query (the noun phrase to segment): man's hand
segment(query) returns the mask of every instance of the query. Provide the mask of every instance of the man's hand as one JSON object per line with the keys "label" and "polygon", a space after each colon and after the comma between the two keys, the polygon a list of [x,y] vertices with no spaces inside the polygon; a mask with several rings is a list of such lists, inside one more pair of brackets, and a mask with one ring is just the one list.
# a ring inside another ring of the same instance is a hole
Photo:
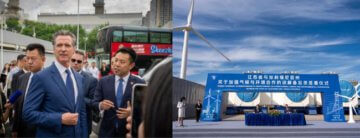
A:
{"label": "man's hand", "polygon": [[66,112],[68,113],[63,113],[62,116],[62,124],[67,125],[77,125],[78,119],[78,115],[79,117],[78,113],[72,113]]}
{"label": "man's hand", "polygon": [[109,100],[104,100],[100,102],[100,109],[103,110],[107,110],[111,108],[115,107],[113,102]]}
{"label": "man's hand", "polygon": [[7,109],[10,109],[14,106],[12,104],[8,102],[9,103],[7,103],[3,106]]}
{"label": "man's hand", "polygon": [[131,112],[131,106],[129,101],[127,101],[127,106],[128,104],[127,108],[117,108],[119,109],[115,112],[117,112],[117,116],[119,119],[123,119],[129,116],[130,116]]}

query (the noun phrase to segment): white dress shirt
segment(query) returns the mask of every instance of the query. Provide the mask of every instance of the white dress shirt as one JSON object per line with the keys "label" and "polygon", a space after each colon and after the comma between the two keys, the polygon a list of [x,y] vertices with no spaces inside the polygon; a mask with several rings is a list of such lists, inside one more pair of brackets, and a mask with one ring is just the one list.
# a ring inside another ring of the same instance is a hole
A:
{"label": "white dress shirt", "polygon": [[[126,85],[127,84],[130,74],[130,73],[127,73],[129,74],[124,77],[123,78],[123,94],[124,96]],[[115,96],[117,96],[118,85],[120,80],[120,76],[115,75]]]}
{"label": "white dress shirt", "polygon": [[97,67],[93,67],[95,68],[91,67],[90,66],[89,71],[92,75],[94,78],[98,79],[99,77],[99,71]]}
{"label": "white dress shirt", "polygon": [[29,87],[31,82],[31,80],[33,76],[33,72],[32,71],[28,81],[25,93],[24,94],[24,102],[26,97],[26,96],[28,92]]}
{"label": "white dress shirt", "polygon": [[55,65],[58,70],[59,71],[63,81],[64,81],[65,86],[66,84],[66,79],[68,74],[65,72],[66,70],[67,69],[71,72],[71,77],[73,84],[74,88],[74,92],[75,102],[76,104],[78,93],[78,89],[77,85],[76,80],[72,71],[70,67],[66,68],[57,61],[55,59]]}
{"label": "white dress shirt", "polygon": [[[124,77],[123,78],[123,96],[125,93],[125,91],[128,80],[129,80],[130,72]],[[115,76],[115,85],[114,83],[115,87],[115,92],[114,90],[115,96],[117,96],[118,84],[120,80],[120,76],[116,75]],[[100,108],[100,104],[99,102],[100,117],[103,117],[104,110]],[[114,105],[115,107],[115,102]]]}

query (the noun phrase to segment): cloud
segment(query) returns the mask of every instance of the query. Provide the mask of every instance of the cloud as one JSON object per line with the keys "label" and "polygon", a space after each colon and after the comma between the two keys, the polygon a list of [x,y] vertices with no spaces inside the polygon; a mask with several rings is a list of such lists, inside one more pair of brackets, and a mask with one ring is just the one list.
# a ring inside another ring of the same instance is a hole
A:
{"label": "cloud", "polygon": [[[196,0],[195,5],[193,23],[193,27],[200,31],[208,40],[232,60],[232,62],[227,62],[222,57],[194,35],[190,35],[188,54],[188,79],[203,83],[206,78],[206,74],[210,72],[235,73],[241,73],[250,70],[261,70],[267,73],[281,73],[285,71],[296,71],[302,73],[319,73],[332,71],[339,72],[341,77],[350,79],[351,75],[360,74],[357,70],[360,60],[356,60],[359,56],[351,52],[359,49],[355,45],[359,44],[359,39],[355,37],[359,30],[356,25],[360,19],[360,14],[354,14],[360,12],[360,9],[355,6],[360,4],[358,1],[350,0],[327,0],[314,2],[309,0],[300,0],[302,1],[290,0],[286,1],[272,0],[263,1],[255,0],[250,1],[246,0]],[[190,1],[174,1],[174,18],[175,26],[185,24],[190,4]],[[176,33],[174,35],[174,59],[180,60],[182,49],[183,33]],[[174,72],[179,73],[180,62],[174,63]],[[208,64],[200,64],[203,62]]]}
{"label": "cloud", "polygon": [[[233,43],[228,43],[224,42],[223,44],[216,43],[216,39],[210,39],[210,42],[215,42],[214,45],[218,48],[233,61],[237,62],[240,61],[268,61],[272,62],[287,61],[294,61],[310,59],[316,59],[320,60],[325,59],[333,59],[331,60],[343,59],[347,55],[337,54],[330,54],[322,52],[312,52],[297,50],[300,49],[312,49],[318,47],[322,47],[327,46],[348,44],[353,42],[352,38],[339,38],[324,40],[319,40],[318,38],[309,36],[302,36],[287,38],[276,36],[253,36],[245,37],[237,42]],[[225,60],[215,51],[207,46],[203,41],[196,38],[190,37],[188,45],[188,52],[189,60],[198,61],[210,61],[225,62]],[[175,35],[174,38],[174,57],[180,57],[182,50],[183,39],[181,35]],[[282,51],[274,50],[275,49],[283,49]]]}
{"label": "cloud", "polygon": [[[292,50],[284,50],[284,52],[277,52],[260,48],[234,47],[222,51],[233,61],[229,63],[213,50],[200,47],[195,48],[193,47],[189,49],[188,58],[188,75],[193,75],[200,74],[204,72],[236,72],[240,73],[245,72],[248,70],[261,70],[268,73],[280,73],[286,71],[296,71],[302,73],[319,73],[332,71],[339,72],[346,72],[354,66],[354,62],[360,62],[360,61],[354,61],[353,57],[339,53],[332,53],[332,54],[324,52],[307,52]],[[180,60],[181,50],[174,50],[174,58]],[[180,62],[174,64],[174,71],[179,70],[175,67],[180,67]]]}
{"label": "cloud", "polygon": [[[222,1],[214,0],[195,0],[194,16],[205,17],[210,16],[214,18],[220,18],[226,20],[230,22],[238,23],[240,21],[246,21],[267,23],[276,24],[283,24],[288,22],[279,22],[275,20],[276,18],[281,20],[286,19],[301,19],[316,20],[337,21],[360,20],[360,14],[352,14],[354,13],[358,13],[360,9],[356,8],[349,8],[348,3],[353,1],[347,0],[331,0],[319,1],[315,2],[311,0],[298,0],[300,1],[292,0],[285,1],[273,0],[265,0],[267,1],[259,0],[220,0]],[[187,15],[190,5],[190,1],[174,1],[174,11],[181,15]]]}
{"label": "cloud", "polygon": [[[33,20],[37,20],[37,15],[43,12],[50,13],[59,13],[76,14],[77,12],[77,0],[55,0],[57,1],[51,0],[20,0],[20,7],[25,11],[23,12],[29,14],[29,18]],[[117,13],[138,12],[142,12],[143,14],[150,9],[150,0],[104,0],[105,4],[105,12],[108,13]],[[95,8],[93,6],[93,2],[94,4],[95,0],[80,0],[80,13],[83,13],[90,14],[95,12]]]}
{"label": "cloud", "polygon": [[308,46],[313,47],[329,46],[338,45],[349,44],[353,42],[353,40],[348,38],[337,38],[339,39],[331,40],[321,41],[317,41],[310,43],[308,43]]}
{"label": "cloud", "polygon": [[353,38],[346,37],[330,38],[325,38],[327,39],[316,37],[318,36],[295,36],[285,37],[277,36],[263,35],[259,35],[257,36],[249,36],[242,39],[238,40],[239,45],[243,45],[251,47],[263,47],[270,48],[268,47],[275,48],[285,49],[294,48],[301,48],[305,49],[312,48],[328,46],[339,45],[350,44],[355,42]]}

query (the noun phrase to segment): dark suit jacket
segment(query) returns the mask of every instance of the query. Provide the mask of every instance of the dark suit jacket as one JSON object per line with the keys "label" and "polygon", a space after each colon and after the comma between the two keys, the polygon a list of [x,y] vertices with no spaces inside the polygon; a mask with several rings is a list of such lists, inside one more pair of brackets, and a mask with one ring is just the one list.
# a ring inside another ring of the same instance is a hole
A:
{"label": "dark suit jacket", "polygon": [[16,136],[21,137],[35,137],[36,131],[36,127],[32,125],[30,125],[24,122],[22,118],[22,111],[24,100],[25,93],[26,89],[31,73],[29,72],[20,76],[18,80],[18,90],[19,90],[24,93],[18,98],[14,104],[14,121],[12,129],[12,132],[17,132],[18,135]]}
{"label": "dark suit jacket", "polygon": [[[37,126],[36,137],[88,137],[88,132],[87,128],[85,103],[84,102],[83,78],[80,74],[73,70],[72,71],[74,75],[78,90],[77,101],[75,105],[73,100],[72,102],[69,94],[66,90],[66,85],[62,79],[60,74],[54,63],[51,66],[35,74],[32,78],[25,101],[23,109],[23,118],[26,123]],[[67,112],[75,113],[79,114],[77,125],[74,126],[64,125],[61,123],[62,114]]]}
{"label": "dark suit jacket", "polygon": [[[103,119],[100,125],[100,128],[99,137],[125,137],[127,131],[125,127],[126,125],[126,119],[122,119],[118,121],[116,121],[118,119],[116,115],[116,110],[112,109],[111,109],[104,111]],[[108,75],[110,76],[103,77],[99,82],[96,88],[94,99],[92,103],[94,108],[98,110],[99,110],[99,103],[103,100],[108,100],[112,101],[116,106],[117,104],[115,92],[115,75]],[[126,108],[127,106],[127,101],[131,101],[131,98],[132,86],[137,83],[145,83],[145,81],[138,77],[131,75],[130,75],[129,79],[126,85],[125,92],[122,98],[122,102],[119,107]],[[119,126],[118,130],[116,130],[115,129],[116,122],[119,122],[118,126]],[[115,134],[116,131],[121,135],[115,135]]]}
{"label": "dark suit jacket", "polygon": [[11,93],[16,92],[14,91],[18,90],[18,80],[20,76],[21,75],[25,73],[22,68],[21,70],[20,68],[20,71],[19,71],[13,75],[13,76],[11,84]]}
{"label": "dark suit jacket", "polygon": [[92,133],[91,132],[92,126],[92,111],[91,101],[94,97],[94,93],[96,88],[97,82],[98,82],[96,78],[95,78],[89,73],[82,71],[80,74],[84,77],[83,81],[84,91],[85,95],[84,98],[86,105],[87,120],[88,130],[88,134]]}

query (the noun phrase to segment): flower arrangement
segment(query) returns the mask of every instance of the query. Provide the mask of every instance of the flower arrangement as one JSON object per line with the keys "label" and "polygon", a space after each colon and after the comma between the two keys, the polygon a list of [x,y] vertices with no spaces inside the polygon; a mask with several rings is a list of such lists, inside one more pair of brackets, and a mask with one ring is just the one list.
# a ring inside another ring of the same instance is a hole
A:
{"label": "flower arrangement", "polygon": [[270,110],[268,113],[269,115],[274,116],[279,116],[280,115],[280,111],[278,110]]}

